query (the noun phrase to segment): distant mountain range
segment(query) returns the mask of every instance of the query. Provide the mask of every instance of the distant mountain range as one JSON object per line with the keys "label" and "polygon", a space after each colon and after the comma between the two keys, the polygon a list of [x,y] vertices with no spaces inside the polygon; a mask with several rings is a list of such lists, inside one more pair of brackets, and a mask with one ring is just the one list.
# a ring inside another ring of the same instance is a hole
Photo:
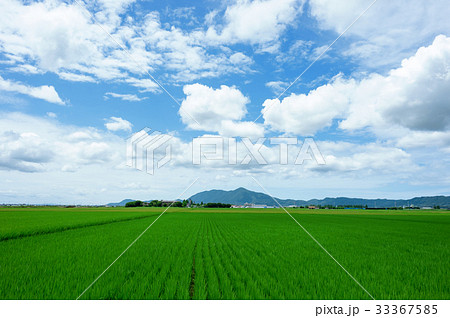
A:
{"label": "distant mountain range", "polygon": [[[307,200],[282,199],[274,198],[283,206],[288,206],[293,205],[300,206],[314,205],[351,206],[367,206],[372,208],[376,207],[380,208],[408,206],[413,205],[416,207],[432,207],[436,206],[445,207],[450,207],[450,196],[434,196],[430,197],[417,197],[407,200],[373,199],[350,198],[344,197],[317,199]],[[200,192],[190,197],[191,200],[197,203],[204,202],[202,203],[214,202],[227,203],[235,205],[242,205],[246,203],[273,206],[278,206],[270,196],[263,193],[251,191],[241,187],[231,191],[217,190],[212,190]]]}
{"label": "distant mountain range", "polygon": [[[335,206],[367,206],[371,208],[382,208],[408,206],[412,205],[416,207],[432,207],[437,206],[450,208],[450,196],[432,196],[428,197],[417,197],[406,200],[378,199],[368,199],[343,197],[305,200],[283,199],[275,198],[283,206],[289,206],[293,205],[297,206],[320,205],[324,206],[328,205]],[[236,205],[244,205],[245,203],[272,206],[278,206],[270,196],[263,193],[251,191],[241,187],[231,191],[217,190],[212,190],[200,192],[190,197],[191,200],[196,203],[226,203]],[[120,202],[114,203],[108,203],[107,206],[125,206],[126,202],[136,201],[131,199],[125,199]],[[152,200],[146,200],[147,203]]]}

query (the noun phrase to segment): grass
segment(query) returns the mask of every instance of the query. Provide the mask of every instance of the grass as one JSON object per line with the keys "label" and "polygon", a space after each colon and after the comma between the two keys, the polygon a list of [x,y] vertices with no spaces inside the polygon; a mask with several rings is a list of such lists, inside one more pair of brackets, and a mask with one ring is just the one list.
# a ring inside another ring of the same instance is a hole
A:
{"label": "grass", "polygon": [[[368,295],[327,255],[311,239],[294,221],[281,210],[263,210],[175,209],[161,217],[84,295],[81,299],[369,299]],[[0,213],[0,238],[8,238],[0,241],[0,299],[75,299],[164,209],[154,208],[77,208],[73,209],[53,208],[1,208]],[[353,210],[337,211],[326,210],[312,211],[293,209],[293,216],[377,299],[448,299],[450,295],[448,283],[450,224],[450,214],[441,212],[399,211],[394,212]]]}

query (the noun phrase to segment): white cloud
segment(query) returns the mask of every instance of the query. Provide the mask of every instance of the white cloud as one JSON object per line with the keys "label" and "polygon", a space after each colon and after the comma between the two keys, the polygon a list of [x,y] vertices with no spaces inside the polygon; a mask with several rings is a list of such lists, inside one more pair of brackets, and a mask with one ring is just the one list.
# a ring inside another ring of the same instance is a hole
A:
{"label": "white cloud", "polygon": [[141,101],[147,99],[147,97],[138,97],[137,95],[133,94],[120,94],[111,92],[107,92],[106,94],[105,92],[105,99],[108,99],[108,97],[118,98],[126,101],[135,102]]}
{"label": "white cloud", "polygon": [[446,151],[450,153],[450,131],[406,131],[396,142],[397,146],[404,148],[416,148],[433,147],[437,147]]}
{"label": "white cloud", "polygon": [[61,99],[53,86],[44,85],[37,87],[30,86],[17,82],[5,79],[0,76],[0,90],[18,93],[30,96],[35,98],[44,100],[48,102],[57,104],[61,105],[65,104]]}
{"label": "white cloud", "polygon": [[[204,77],[215,77],[223,74],[232,73],[242,73],[248,70],[248,65],[251,61],[244,54],[234,53],[228,49],[226,54],[220,51],[212,54],[208,49],[213,43],[207,39],[203,30],[197,29],[191,32],[185,32],[181,29],[173,26],[169,28],[163,26],[160,21],[159,14],[155,12],[151,12],[145,16],[144,20],[141,27],[138,31],[142,34],[142,44],[145,48],[159,53],[161,66],[174,72],[171,79],[185,82]],[[232,58],[233,54],[238,54]]]}
{"label": "white cloud", "polygon": [[271,81],[266,83],[265,82],[265,86],[271,89],[272,89],[273,92],[278,95],[281,94],[288,86],[290,84],[282,81]]}
{"label": "white cloud", "polygon": [[43,72],[43,71],[32,65],[27,64],[23,64],[15,67],[10,68],[9,70],[15,72],[27,74],[42,74]]}
{"label": "white cloud", "polygon": [[224,24],[221,30],[217,25],[210,26],[206,33],[206,38],[211,41],[219,43],[242,43],[259,44],[265,47],[269,47],[277,42],[281,34],[289,25],[293,23],[297,15],[301,12],[303,1],[291,0],[257,0],[253,1],[243,0],[238,0],[233,4],[228,6],[224,14]]}
{"label": "white cloud", "polygon": [[387,125],[398,125],[413,130],[441,131],[450,128],[450,109],[447,93],[450,86],[450,38],[442,35],[435,38],[430,46],[420,48],[415,55],[402,61],[402,67],[391,70],[387,76],[373,75],[356,84],[349,115],[339,126],[345,129],[356,129],[371,125],[383,127]]}
{"label": "white cloud", "polygon": [[125,9],[132,3],[136,1],[137,0],[99,0],[100,4],[105,8],[108,13],[114,13],[115,15],[119,14],[124,13]]}
{"label": "white cloud", "polygon": [[241,65],[250,64],[254,61],[251,58],[240,52],[237,52],[230,56],[230,58],[229,58],[232,64],[236,64]]}
{"label": "white cloud", "polygon": [[133,86],[141,89],[140,92],[159,92],[159,86],[153,81],[149,79],[143,79],[129,78],[125,80],[125,82],[130,84]]}
{"label": "white cloud", "polygon": [[[247,113],[246,105],[250,100],[240,92],[237,88],[224,85],[216,89],[200,84],[185,85],[183,89],[186,96],[182,103],[179,111],[182,121],[190,129],[221,133],[229,136],[261,136],[264,130],[261,126],[250,122],[241,121]],[[245,135],[240,134],[245,132]]]}
{"label": "white cloud", "polygon": [[378,135],[387,138],[395,131],[399,133],[406,133],[410,130],[415,131],[443,131],[450,128],[450,109],[447,94],[450,83],[450,38],[443,36],[438,36],[430,46],[420,48],[413,57],[403,60],[401,67],[391,70],[387,76],[376,74],[370,74],[359,80],[342,78],[339,74],[329,84],[321,86],[307,94],[292,94],[281,101],[275,100],[265,100],[264,105],[264,112],[265,123],[276,130],[295,134],[308,135],[313,134],[322,128],[329,127],[335,119],[340,119],[339,128],[347,130],[355,130],[369,127]]}
{"label": "white cloud", "polygon": [[[331,59],[329,54],[333,49],[333,47],[329,47],[329,43],[323,45],[319,45],[312,41],[296,40],[289,47],[289,48],[278,53],[276,57],[276,61],[280,63],[289,63],[290,67],[294,65],[302,65],[307,62],[312,62],[320,57],[321,61],[325,59]],[[306,65],[302,66],[306,68]]]}
{"label": "white cloud", "polygon": [[64,166],[79,167],[95,164],[114,163],[122,156],[118,151],[121,142],[119,138],[98,131],[92,128],[83,128],[72,126],[62,126],[54,119],[48,119],[30,116],[20,113],[3,113],[0,117],[0,169],[5,170],[27,172],[60,171]]}
{"label": "white cloud", "polygon": [[[272,187],[282,187],[287,183],[296,189],[285,196],[303,199],[307,196],[344,195],[365,196],[373,195],[394,196],[390,190],[382,190],[388,185],[398,185],[398,181],[409,184],[424,182],[445,187],[450,183],[445,159],[440,152],[433,153],[435,161],[419,165],[414,161],[420,158],[388,144],[371,143],[362,145],[340,142],[316,142],[328,165],[319,167],[310,162],[301,166],[288,165],[284,166],[278,164],[279,145],[262,146],[261,152],[268,161],[267,165],[256,165],[253,159],[249,165],[229,165],[225,162],[210,161],[199,166],[192,166],[192,145],[175,137],[170,140],[172,147],[172,159],[168,165],[159,170],[152,176],[125,166],[125,141],[113,134],[92,128],[62,125],[56,121],[17,113],[2,113],[0,117],[0,179],[0,202],[55,203],[86,203],[95,204],[118,201],[125,198],[146,199],[171,199],[196,178],[200,176],[199,184],[187,196],[217,183],[216,175],[234,176],[221,183],[221,187],[251,186],[248,176],[255,175],[259,181]],[[239,164],[248,152],[241,142],[237,141],[237,158]],[[298,153],[298,146],[291,146],[293,156]],[[164,156],[166,150],[162,147],[156,156]],[[180,183],[179,175],[183,175],[187,183]],[[122,180],[134,180],[125,187]],[[307,191],[299,197],[299,189]],[[289,162],[296,158],[289,156]]]}
{"label": "white cloud", "polygon": [[38,135],[33,133],[17,133],[11,130],[9,131],[3,131],[0,135],[0,154],[0,169],[6,169],[17,170],[27,172],[34,172],[43,170],[42,164],[49,162],[55,155],[45,140]]}
{"label": "white cloud", "polygon": [[58,72],[58,76],[62,79],[70,81],[79,82],[96,82],[96,81],[92,76],[86,75],[78,74],[67,72]]}
{"label": "white cloud", "polygon": [[[0,11],[2,15],[0,22],[0,51],[6,58],[11,70],[36,74],[52,72],[64,80],[80,82],[91,82],[108,81],[125,82],[149,92],[158,92],[156,84],[149,80],[140,79],[160,69],[164,69],[162,80],[190,81],[199,78],[216,76],[229,73],[241,73],[247,71],[252,59],[243,54],[229,51],[225,54],[220,50],[213,52],[206,50],[210,46],[205,39],[205,31],[200,29],[190,32],[186,32],[179,28],[161,24],[158,13],[152,12],[144,16],[138,16],[130,19],[124,14],[132,1],[102,1],[86,4],[87,8],[95,17],[102,27],[95,24],[82,8],[75,3],[68,4],[58,0],[47,0],[25,4],[17,0],[5,0],[0,3]],[[111,34],[114,39],[126,47],[132,58],[119,47],[102,28]]]}
{"label": "white cloud", "polygon": [[[450,16],[450,7],[447,0],[430,1],[426,0],[399,0],[395,1],[377,1],[343,36],[355,40],[344,53],[357,59],[359,63],[362,63],[371,68],[382,65],[392,65],[398,63],[401,59],[411,55],[415,49],[427,41],[442,33],[447,33],[450,28],[450,20],[446,17]],[[311,15],[319,21],[319,27],[328,30],[332,30],[340,34],[369,6],[372,0],[347,0],[344,7],[339,1],[329,0],[310,0],[309,3]]]}
{"label": "white cloud", "polygon": [[318,165],[311,168],[313,171],[324,172],[352,172],[372,174],[381,173],[385,174],[389,173],[403,179],[405,179],[420,168],[415,164],[411,155],[402,149],[392,146],[375,143],[357,144],[346,142],[319,142],[318,145],[326,161],[326,165]]}
{"label": "white cloud", "polygon": [[[63,5],[58,2],[47,1],[25,5],[18,1],[8,0],[10,1],[2,1],[1,10],[4,16],[1,23],[0,39],[3,43],[3,51],[13,55],[34,60],[40,69],[54,71],[64,68],[68,69],[79,68],[87,63],[95,63],[100,55],[96,41],[99,33],[95,25],[90,25],[85,15],[77,5]],[[101,37],[107,42],[105,36]]]}
{"label": "white cloud", "polygon": [[222,120],[221,125],[218,131],[221,136],[240,137],[246,137],[254,139],[255,138],[264,136],[264,127],[260,125],[253,122],[247,121],[241,121],[237,122],[230,120]]}
{"label": "white cloud", "polygon": [[[186,99],[182,103],[179,113],[183,122],[190,128],[195,130],[216,131],[220,126],[220,120],[240,120],[246,115],[246,105],[250,100],[242,94],[237,88],[223,85],[218,89],[211,88],[201,84],[192,84],[183,87],[183,91],[186,95]],[[191,117],[195,118],[196,123]]]}
{"label": "white cloud", "polygon": [[132,124],[128,121],[119,117],[110,117],[107,123],[105,123],[105,126],[108,130],[113,131],[119,131],[121,130],[129,132],[132,130]]}
{"label": "white cloud", "polygon": [[266,125],[269,125],[273,130],[302,135],[313,135],[320,129],[331,126],[332,120],[341,114],[348,106],[349,100],[347,96],[349,88],[347,83],[343,81],[340,77],[336,77],[331,84],[328,84],[311,91],[307,94],[293,94],[284,98],[281,102],[277,99],[268,99],[263,104],[263,116]]}

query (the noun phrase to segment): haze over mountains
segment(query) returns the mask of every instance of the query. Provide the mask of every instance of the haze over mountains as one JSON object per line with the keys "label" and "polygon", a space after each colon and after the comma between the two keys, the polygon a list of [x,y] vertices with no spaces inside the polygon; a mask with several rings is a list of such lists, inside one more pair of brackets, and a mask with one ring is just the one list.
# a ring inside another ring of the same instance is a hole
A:
{"label": "haze over mountains", "polygon": [[[375,207],[380,208],[408,206],[421,207],[432,207],[437,206],[450,208],[450,196],[431,196],[429,197],[417,197],[406,200],[380,199],[368,199],[343,197],[305,200],[285,199],[274,198],[283,206],[289,206],[293,205],[297,206],[320,205],[324,206],[328,205],[335,206],[367,206],[371,208]],[[245,203],[272,206],[278,206],[269,195],[263,193],[251,191],[241,187],[231,191],[219,190],[212,190],[200,192],[190,197],[191,200],[197,203],[207,203],[214,202],[227,203],[235,205],[244,205]],[[127,199],[117,203],[113,203],[107,204],[113,206],[122,206],[133,199]]]}

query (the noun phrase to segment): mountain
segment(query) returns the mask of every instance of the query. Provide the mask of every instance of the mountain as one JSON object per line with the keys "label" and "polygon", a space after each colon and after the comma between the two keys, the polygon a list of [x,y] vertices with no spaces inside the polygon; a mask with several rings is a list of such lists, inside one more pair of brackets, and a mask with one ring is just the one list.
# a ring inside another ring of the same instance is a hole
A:
{"label": "mountain", "polygon": [[129,199],[125,199],[120,202],[116,203],[109,203],[105,205],[108,206],[114,207],[118,206],[124,206],[127,204],[125,203],[131,202],[136,200]]}
{"label": "mountain", "polygon": [[[281,199],[275,198],[282,206],[297,205],[295,206],[318,205],[347,206],[367,206],[372,208],[376,207],[381,208],[400,206],[408,206],[413,205],[416,207],[431,207],[435,206],[446,207],[450,207],[450,196],[434,196],[430,197],[417,197],[407,200],[375,199],[350,198],[344,197],[318,199],[306,200]],[[242,205],[246,203],[273,206],[278,206],[270,196],[263,193],[251,191],[242,187],[231,191],[217,190],[212,190],[200,192],[190,197],[191,200],[197,203],[204,202],[202,203],[214,202],[227,203],[237,205]]]}
{"label": "mountain", "polygon": [[[277,205],[274,201],[270,196],[263,193],[255,192],[241,187],[234,190],[229,191],[219,190],[213,190],[201,192],[194,195],[189,198],[196,203],[205,202],[203,203],[213,202],[230,203],[228,204],[242,205],[246,203],[257,204],[261,204],[271,206]],[[303,205],[307,204],[307,201],[300,200],[282,199],[276,199],[280,204],[284,206],[293,205]]]}
{"label": "mountain", "polygon": [[273,199],[269,196],[263,193],[254,192],[241,187],[237,189],[231,191],[217,190],[213,190],[201,192],[194,195],[189,198],[193,201],[197,203],[203,202],[205,203],[212,202],[216,203],[216,202],[233,204],[238,205],[242,205],[246,203],[274,205]]}

